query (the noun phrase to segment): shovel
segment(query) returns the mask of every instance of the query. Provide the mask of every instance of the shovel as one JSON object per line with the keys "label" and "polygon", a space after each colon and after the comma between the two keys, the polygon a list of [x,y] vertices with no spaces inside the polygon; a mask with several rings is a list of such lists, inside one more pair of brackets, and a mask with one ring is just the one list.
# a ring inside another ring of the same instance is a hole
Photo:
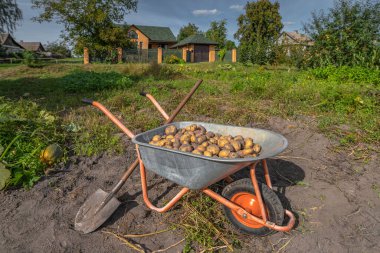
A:
{"label": "shovel", "polygon": [[[94,231],[104,223],[115,211],[119,207],[121,203],[116,197],[114,197],[140,162],[137,158],[129,167],[120,180],[109,194],[100,188],[88,198],[80,208],[75,218],[75,230],[80,231],[86,234]],[[171,123],[176,116],[191,97],[202,82],[202,80],[198,80],[191,90],[178,106],[170,117],[165,112],[158,103],[151,95],[144,92],[140,92],[140,95],[145,96],[152,102],[164,117],[166,120],[165,124]],[[85,103],[91,104],[102,111],[125,133],[132,139],[135,135],[128,129],[110,112],[102,105],[98,102],[87,99],[81,100]]]}

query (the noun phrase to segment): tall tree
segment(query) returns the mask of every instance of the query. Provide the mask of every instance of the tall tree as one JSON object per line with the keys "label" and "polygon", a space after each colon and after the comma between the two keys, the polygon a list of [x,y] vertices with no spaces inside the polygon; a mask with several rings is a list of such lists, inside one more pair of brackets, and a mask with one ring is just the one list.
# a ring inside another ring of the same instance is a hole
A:
{"label": "tall tree", "polygon": [[224,20],[217,21],[213,21],[210,23],[210,27],[209,30],[206,31],[206,37],[218,43],[218,47],[220,48],[224,48],[226,43],[227,30],[226,26],[227,22],[226,19],[222,19]]}
{"label": "tall tree", "polygon": [[336,0],[333,7],[329,9],[327,13],[323,11],[312,13],[312,17],[310,22],[304,25],[304,30],[315,42],[314,46],[310,48],[311,54],[309,61],[309,66],[320,66],[332,64],[335,65],[359,65],[371,67],[380,65],[380,50],[379,46],[380,36],[380,2],[371,0],[358,1],[346,0]]}
{"label": "tall tree", "polygon": [[192,23],[188,23],[188,25],[186,25],[180,28],[179,33],[177,37],[178,42],[179,41],[185,39],[185,38],[190,36],[202,32],[199,29],[199,27]]}
{"label": "tall tree", "polygon": [[64,25],[64,31],[62,31],[62,37],[73,44],[77,53],[80,53],[85,46],[95,50],[108,50],[111,48],[127,46],[129,42],[125,26],[119,26],[114,24],[123,22],[125,16],[132,11],[136,11],[137,5],[137,0],[32,0],[33,8],[37,8],[42,10],[41,14],[33,19],[40,22],[49,22],[54,21]]}
{"label": "tall tree", "polygon": [[46,51],[50,52],[58,56],[67,58],[71,57],[71,51],[67,45],[64,41],[56,41],[48,43],[45,47]]}
{"label": "tall tree", "polygon": [[241,15],[237,18],[239,30],[235,34],[235,38],[240,41],[241,59],[243,61],[251,61],[252,63],[263,64],[270,62],[273,58],[272,50],[275,40],[279,35],[283,27],[279,10],[280,5],[276,0],[273,4],[270,0],[259,0],[255,2],[247,2],[244,8],[246,13]]}
{"label": "tall tree", "polygon": [[236,48],[235,42],[231,40],[227,40],[225,44],[225,48],[228,50],[230,50],[234,48]]}
{"label": "tall tree", "polygon": [[0,0],[0,32],[7,32],[11,33],[15,30],[17,22],[22,19],[22,13],[17,4],[15,0]]}

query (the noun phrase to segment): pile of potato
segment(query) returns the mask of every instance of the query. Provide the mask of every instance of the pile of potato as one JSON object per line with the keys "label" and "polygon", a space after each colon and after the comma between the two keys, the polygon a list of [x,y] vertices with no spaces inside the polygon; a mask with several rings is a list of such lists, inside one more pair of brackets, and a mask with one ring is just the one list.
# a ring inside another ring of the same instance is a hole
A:
{"label": "pile of potato", "polygon": [[150,144],[158,146],[182,151],[210,157],[232,158],[239,158],[254,157],[258,156],[261,150],[261,146],[254,143],[252,138],[244,138],[240,135],[234,137],[230,135],[226,136],[223,136],[219,134],[208,131],[201,125],[194,124],[178,130],[175,125],[168,126],[165,130],[165,135],[155,135],[149,143]]}

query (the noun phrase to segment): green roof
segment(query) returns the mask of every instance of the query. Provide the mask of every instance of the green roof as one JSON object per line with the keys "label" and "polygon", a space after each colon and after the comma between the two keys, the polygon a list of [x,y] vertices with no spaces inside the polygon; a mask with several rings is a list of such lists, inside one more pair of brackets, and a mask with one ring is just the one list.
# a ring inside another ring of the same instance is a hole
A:
{"label": "green roof", "polygon": [[196,44],[213,45],[217,45],[218,43],[207,38],[202,34],[194,34],[196,35],[192,35],[184,39],[171,47],[171,48],[184,46],[190,44]]}
{"label": "green roof", "polygon": [[155,42],[176,42],[176,39],[169,27],[150,26],[136,25],[131,25],[134,26],[138,29],[152,41]]}

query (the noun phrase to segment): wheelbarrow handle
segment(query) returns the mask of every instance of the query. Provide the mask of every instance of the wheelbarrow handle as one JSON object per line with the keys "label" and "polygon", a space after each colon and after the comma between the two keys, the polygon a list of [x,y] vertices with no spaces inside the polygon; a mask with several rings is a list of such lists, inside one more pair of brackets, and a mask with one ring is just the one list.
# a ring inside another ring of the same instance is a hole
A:
{"label": "wheelbarrow handle", "polygon": [[86,98],[83,98],[81,101],[84,103],[91,104],[92,105],[94,101],[90,99]]}

